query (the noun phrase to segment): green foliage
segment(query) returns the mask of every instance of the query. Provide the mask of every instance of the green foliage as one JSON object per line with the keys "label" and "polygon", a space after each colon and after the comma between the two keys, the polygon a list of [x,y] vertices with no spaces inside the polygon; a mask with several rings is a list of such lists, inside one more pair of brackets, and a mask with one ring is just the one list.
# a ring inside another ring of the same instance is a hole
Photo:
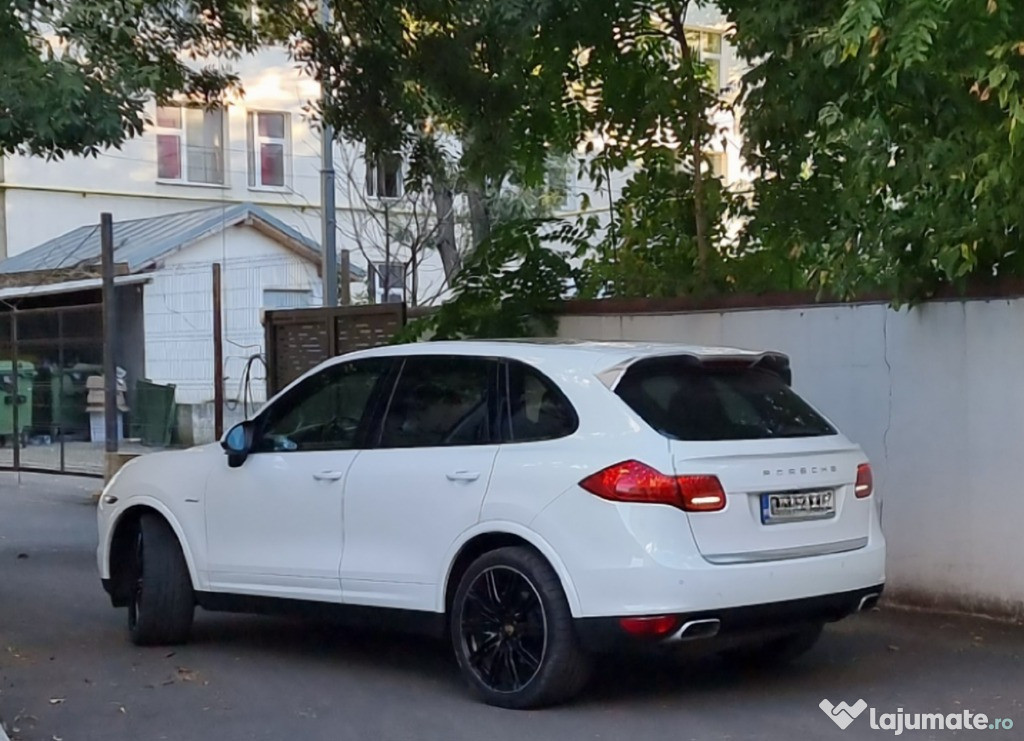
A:
{"label": "green foliage", "polygon": [[451,299],[432,314],[409,325],[396,341],[411,341],[416,339],[503,338],[530,336],[554,329],[554,308],[575,280],[575,274],[570,262],[571,253],[582,246],[585,235],[575,228],[554,220],[541,219],[510,222],[496,228],[485,243],[464,266]]}
{"label": "green foliage", "polygon": [[232,59],[257,47],[258,37],[251,21],[251,3],[241,0],[188,0],[178,3],[155,0],[9,0],[0,10],[0,154],[22,153],[60,158],[67,154],[96,155],[101,148],[120,146],[125,140],[140,133],[145,123],[144,106],[151,96],[161,100],[180,95],[207,106],[238,86],[237,76],[209,64],[218,59]]}
{"label": "green foliage", "polygon": [[737,28],[736,40],[743,56],[762,61],[745,78],[746,159],[765,176],[755,181],[745,241],[796,262],[820,289],[846,296],[880,288],[898,300],[919,300],[945,285],[1024,272],[1021,201],[1024,197],[1024,102],[1023,6],[1001,0],[956,3],[949,0],[772,0],[754,5],[743,0],[724,0],[721,4]]}
{"label": "green foliage", "polygon": [[[651,296],[811,287],[845,297],[880,288],[898,300],[917,300],[965,280],[1024,274],[1024,6],[1010,0],[720,0],[741,57],[753,62],[741,90],[746,164],[760,175],[741,200],[710,176],[701,158],[720,136],[709,115],[726,107],[684,29],[687,16],[702,0],[334,0],[331,27],[322,29],[317,4],[266,0],[254,26],[248,0],[14,0],[0,10],[0,151],[60,156],[116,146],[142,129],[144,101],[183,94],[208,105],[239,84],[230,72],[202,65],[253,50],[262,42],[285,43],[295,60],[331,90],[321,114],[347,138],[364,141],[373,153],[403,148],[414,155],[408,184],[473,195],[470,221],[478,234],[493,230],[464,267],[452,301],[429,321],[436,336],[521,334],[563,296]],[[598,191],[611,171],[630,175],[609,206],[564,224],[548,218],[559,194],[545,183],[552,163],[580,151]]]}
{"label": "green foliage", "polygon": [[[482,234],[480,213],[500,228],[479,246],[455,283],[453,299],[430,320],[435,336],[520,334],[571,287],[590,294],[672,294],[727,284],[726,270],[710,275],[720,260],[714,249],[726,203],[717,181],[707,175],[702,156],[718,133],[707,115],[723,106],[716,87],[684,27],[687,11],[701,4],[695,0],[441,0],[404,0],[400,3],[354,0],[335,4],[332,33],[320,33],[313,18],[293,17],[291,53],[319,79],[339,80],[322,115],[348,137],[365,142],[372,152],[404,147],[413,153],[413,182],[429,185],[439,172],[450,187],[473,195],[469,219],[475,234]],[[561,198],[546,181],[553,163],[582,148],[588,156],[589,175],[600,184],[606,172],[626,170],[640,162],[640,173],[614,205],[616,227],[607,230],[588,217],[556,228],[545,218]],[[458,140],[458,152],[445,151],[441,141]]]}
{"label": "green foliage", "polygon": [[[697,269],[698,247],[695,236],[693,181],[692,174],[684,169],[673,151],[667,150],[650,156],[626,184],[614,204],[610,225],[601,232],[602,238],[578,256],[582,258],[580,293],[585,298],[605,296],[642,297],[661,297],[710,292],[723,286],[715,284],[715,278],[720,276],[721,256],[716,252],[703,276]],[[722,208],[721,188],[718,180],[710,179],[706,185],[710,192],[708,201],[715,241],[721,240]]]}

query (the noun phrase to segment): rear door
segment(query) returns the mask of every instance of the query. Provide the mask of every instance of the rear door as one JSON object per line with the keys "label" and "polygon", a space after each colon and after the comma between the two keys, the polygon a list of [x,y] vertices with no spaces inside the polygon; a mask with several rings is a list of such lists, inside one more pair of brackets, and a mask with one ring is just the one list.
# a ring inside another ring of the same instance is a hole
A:
{"label": "rear door", "polygon": [[854,496],[858,465],[865,461],[864,454],[790,388],[778,371],[757,365],[751,359],[705,362],[686,356],[645,359],[628,368],[615,391],[654,428],[669,438],[676,475],[711,474],[718,477],[727,495],[727,507],[721,511],[690,513],[688,517],[697,546],[708,561],[724,564],[771,560],[840,552],[865,546],[868,539],[872,502]]}
{"label": "rear door", "polygon": [[444,558],[460,534],[477,523],[498,449],[497,408],[497,361],[477,356],[409,356],[404,362],[379,429],[376,447],[359,454],[346,479],[344,508],[345,545],[341,571],[343,599],[348,603],[433,611]]}

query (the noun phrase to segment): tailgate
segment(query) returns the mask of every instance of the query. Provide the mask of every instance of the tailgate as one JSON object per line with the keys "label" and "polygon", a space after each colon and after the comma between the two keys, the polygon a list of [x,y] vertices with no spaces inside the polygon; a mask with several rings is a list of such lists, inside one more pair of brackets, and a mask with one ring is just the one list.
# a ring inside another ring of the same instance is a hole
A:
{"label": "tailgate", "polygon": [[863,453],[841,437],[748,442],[672,444],[676,474],[712,474],[718,477],[726,493],[727,506],[722,511],[690,513],[688,517],[696,545],[707,560],[722,564],[794,558],[853,550],[866,545],[870,525],[871,499],[857,499],[854,493],[858,465],[864,461]]}
{"label": "tailgate", "polygon": [[863,453],[790,388],[787,365],[773,355],[699,357],[682,355],[642,359],[627,367],[614,391],[651,426],[669,439],[676,475],[717,475],[726,494],[726,507],[721,511],[691,512],[688,516],[697,546],[708,561],[724,564],[803,557],[852,550],[867,544],[873,503],[855,496],[858,465],[865,462]]}

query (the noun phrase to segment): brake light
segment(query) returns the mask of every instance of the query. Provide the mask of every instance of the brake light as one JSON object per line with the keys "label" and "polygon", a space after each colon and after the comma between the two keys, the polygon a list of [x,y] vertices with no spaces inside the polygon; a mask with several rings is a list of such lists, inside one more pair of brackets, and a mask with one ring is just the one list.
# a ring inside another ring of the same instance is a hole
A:
{"label": "brake light", "polygon": [[725,493],[718,478],[712,475],[689,475],[676,478],[680,489],[683,503],[683,509],[694,512],[709,511],[717,511],[724,508],[726,500]]}
{"label": "brake light", "polygon": [[603,469],[580,482],[581,487],[592,494],[611,501],[664,504],[693,512],[717,511],[723,509],[726,503],[725,493],[718,478],[712,475],[690,475],[674,477],[666,475],[647,465],[634,460],[629,460]]}
{"label": "brake light", "polygon": [[857,476],[855,486],[855,496],[858,498],[865,498],[870,497],[873,492],[873,476],[871,468],[869,464],[865,463],[859,465],[857,469]]}

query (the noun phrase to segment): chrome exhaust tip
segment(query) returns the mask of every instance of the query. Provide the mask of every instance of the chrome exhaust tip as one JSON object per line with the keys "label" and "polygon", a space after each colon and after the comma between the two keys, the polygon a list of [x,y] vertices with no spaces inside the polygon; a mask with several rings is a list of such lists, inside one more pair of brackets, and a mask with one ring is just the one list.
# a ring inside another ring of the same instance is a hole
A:
{"label": "chrome exhaust tip", "polygon": [[719,619],[715,618],[713,619],[702,619],[687,621],[681,627],[669,640],[675,642],[696,640],[710,638],[717,635],[721,626]]}
{"label": "chrome exhaust tip", "polygon": [[857,608],[856,612],[860,612],[874,608],[877,604],[880,598],[880,593],[872,593],[862,597]]}

